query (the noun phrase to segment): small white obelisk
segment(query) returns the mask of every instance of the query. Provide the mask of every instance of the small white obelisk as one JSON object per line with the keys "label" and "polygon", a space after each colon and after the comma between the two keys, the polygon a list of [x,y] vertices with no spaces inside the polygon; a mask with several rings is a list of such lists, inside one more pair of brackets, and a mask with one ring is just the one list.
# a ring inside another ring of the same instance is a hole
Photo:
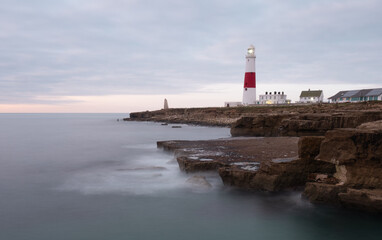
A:
{"label": "small white obelisk", "polygon": [[169,109],[168,103],[167,99],[164,99],[164,107],[165,111],[167,109]]}

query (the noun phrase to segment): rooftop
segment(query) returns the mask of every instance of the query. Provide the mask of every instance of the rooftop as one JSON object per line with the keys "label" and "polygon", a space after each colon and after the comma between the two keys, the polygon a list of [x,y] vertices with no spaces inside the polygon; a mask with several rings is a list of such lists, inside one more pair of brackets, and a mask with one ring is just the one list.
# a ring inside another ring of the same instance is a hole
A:
{"label": "rooftop", "polygon": [[382,88],[378,88],[376,89],[369,89],[353,90],[341,91],[334,95],[334,96],[328,98],[330,99],[345,98],[359,97],[374,96],[380,96],[382,93]]}
{"label": "rooftop", "polygon": [[306,91],[302,91],[300,95],[300,99],[302,97],[320,97],[322,93],[322,90],[310,90]]}

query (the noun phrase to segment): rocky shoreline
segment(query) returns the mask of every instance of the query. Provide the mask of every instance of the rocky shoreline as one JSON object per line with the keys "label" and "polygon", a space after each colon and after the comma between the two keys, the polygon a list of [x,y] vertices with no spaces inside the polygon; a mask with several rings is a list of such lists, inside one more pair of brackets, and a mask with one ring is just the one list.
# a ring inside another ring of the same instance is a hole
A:
{"label": "rocky shoreline", "polygon": [[[350,117],[345,124],[342,119],[362,112],[369,116],[376,114],[366,112],[382,112],[382,102],[363,102],[361,103],[326,104],[304,105],[283,105],[265,106],[243,107],[227,107],[195,108],[174,108],[151,111],[136,112],[130,113],[130,117],[123,120],[128,121],[147,121],[173,123],[191,124],[209,126],[215,126],[230,127],[237,124],[237,132],[233,131],[233,135],[238,136],[242,135],[251,136],[257,136],[259,133],[247,131],[240,132],[240,130],[249,129],[248,124],[251,120],[255,120],[254,124],[258,124],[260,126],[253,126],[252,129],[260,127],[266,130],[270,128],[275,128],[276,124],[284,124],[277,127],[282,127],[289,121],[291,126],[305,120],[320,121],[325,118],[328,123],[334,125],[330,126],[319,125],[311,126],[311,128],[322,128],[320,135],[324,135],[324,128],[335,128],[338,124],[344,126],[352,123]],[[271,132],[264,131],[267,135]],[[333,123],[327,121],[338,121]],[[331,115],[333,119],[328,119]],[[277,134],[273,132],[272,136]]]}
{"label": "rocky shoreline", "polygon": [[[185,172],[208,171],[217,171],[225,185],[232,186],[252,191],[283,191],[303,187],[303,196],[315,203],[321,203],[382,213],[382,103],[378,102],[371,103],[339,104],[283,107],[236,109],[205,109],[206,113],[204,118],[196,116],[203,115],[203,109],[189,110],[184,122],[181,115],[166,114],[150,112],[131,114],[131,120],[148,121],[163,121],[173,119],[180,123],[197,123],[190,120],[196,118],[211,125],[223,126],[231,121],[231,136],[252,136],[247,137],[201,141],[175,141],[157,142],[158,147],[175,153],[180,169]],[[176,109],[177,114],[183,110]],[[214,120],[219,123],[213,125]]]}

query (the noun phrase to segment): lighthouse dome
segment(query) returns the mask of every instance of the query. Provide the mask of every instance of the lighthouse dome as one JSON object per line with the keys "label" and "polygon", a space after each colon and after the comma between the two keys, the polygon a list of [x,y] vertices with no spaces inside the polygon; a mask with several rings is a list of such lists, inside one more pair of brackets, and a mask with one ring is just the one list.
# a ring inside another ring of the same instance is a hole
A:
{"label": "lighthouse dome", "polygon": [[255,48],[255,47],[251,44],[248,49],[247,52],[248,56],[254,56]]}

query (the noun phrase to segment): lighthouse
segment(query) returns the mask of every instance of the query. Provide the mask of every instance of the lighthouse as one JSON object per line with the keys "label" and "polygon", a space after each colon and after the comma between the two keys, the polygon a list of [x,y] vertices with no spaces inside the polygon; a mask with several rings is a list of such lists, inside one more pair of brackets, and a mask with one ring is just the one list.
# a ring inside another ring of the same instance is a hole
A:
{"label": "lighthouse", "polygon": [[255,62],[255,58],[256,60],[255,51],[255,47],[252,45],[250,45],[247,51],[246,60],[246,64],[244,81],[243,98],[243,105],[247,105],[256,104],[256,83]]}

